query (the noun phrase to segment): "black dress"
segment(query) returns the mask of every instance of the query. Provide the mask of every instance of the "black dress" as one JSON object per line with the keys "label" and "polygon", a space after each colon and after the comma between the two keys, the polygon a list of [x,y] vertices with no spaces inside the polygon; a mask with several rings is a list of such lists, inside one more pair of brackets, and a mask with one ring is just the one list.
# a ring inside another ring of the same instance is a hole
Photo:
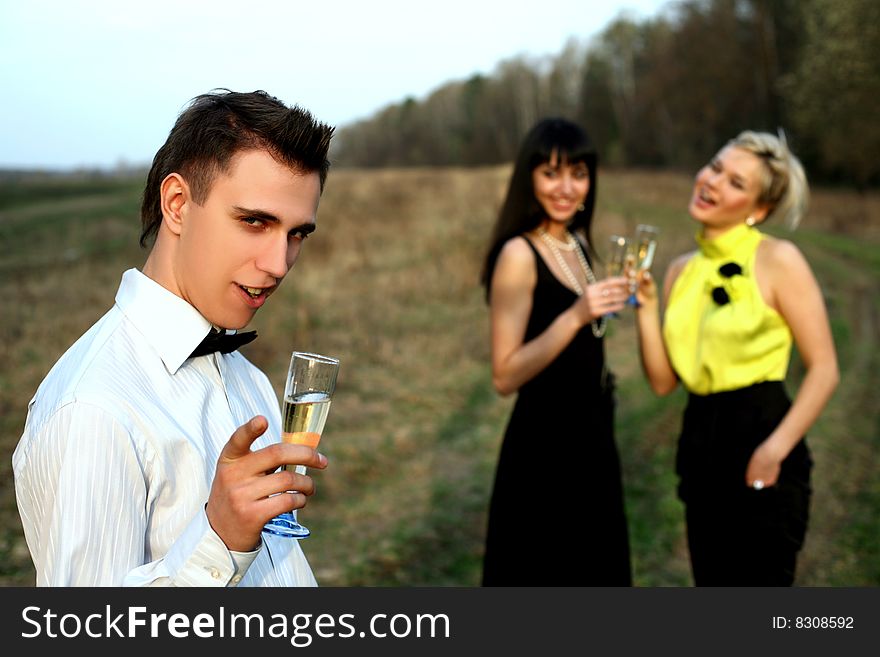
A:
{"label": "black dress", "polygon": [[[561,354],[541,372],[521,387],[503,440],[490,505],[483,573],[483,586],[627,586],[631,584],[630,558],[619,458],[614,439],[614,402],[612,377],[605,367],[603,339],[595,338],[588,323]],[[539,336],[577,297],[553,275],[533,245],[527,240],[537,260],[537,279],[525,342]]]}

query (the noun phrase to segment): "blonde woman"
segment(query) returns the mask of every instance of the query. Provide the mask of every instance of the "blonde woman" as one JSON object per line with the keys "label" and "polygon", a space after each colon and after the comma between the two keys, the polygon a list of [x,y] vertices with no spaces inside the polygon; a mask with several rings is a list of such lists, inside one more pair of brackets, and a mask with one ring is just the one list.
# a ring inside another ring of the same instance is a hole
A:
{"label": "blonde woman", "polygon": [[[640,281],[637,319],[643,367],[653,390],[662,395],[672,392],[680,381],[689,393],[677,454],[679,495],[685,505],[688,542],[695,585],[792,585],[797,554],[803,543],[809,515],[811,457],[804,436],[825,407],[840,377],[822,292],[804,256],[791,242],[766,236],[758,229],[766,220],[780,218],[795,227],[807,207],[808,189],[802,166],[781,137],[747,130],[726,144],[696,176],[688,214],[698,223],[697,250],[673,260],[666,274],[663,289],[665,313],[661,329],[658,288],[648,274]],[[794,340],[807,372],[792,403],[783,385]]]}

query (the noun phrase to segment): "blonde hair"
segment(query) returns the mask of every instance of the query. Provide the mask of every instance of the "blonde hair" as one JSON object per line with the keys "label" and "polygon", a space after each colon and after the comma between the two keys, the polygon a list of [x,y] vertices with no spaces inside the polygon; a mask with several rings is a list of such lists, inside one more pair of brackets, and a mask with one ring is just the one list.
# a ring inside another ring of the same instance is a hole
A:
{"label": "blonde hair", "polygon": [[809,190],[805,172],[798,158],[792,154],[788,147],[784,132],[780,129],[778,137],[767,132],[743,131],[727,144],[751,152],[764,162],[761,191],[757,203],[770,207],[767,217],[778,216],[793,230],[797,227],[806,211],[809,203]]}

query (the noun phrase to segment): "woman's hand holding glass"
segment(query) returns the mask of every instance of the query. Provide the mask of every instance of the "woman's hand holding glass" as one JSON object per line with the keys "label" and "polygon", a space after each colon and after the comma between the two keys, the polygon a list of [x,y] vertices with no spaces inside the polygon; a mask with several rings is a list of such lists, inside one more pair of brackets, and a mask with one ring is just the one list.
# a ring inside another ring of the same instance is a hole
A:
{"label": "woman's hand holding glass", "polygon": [[585,293],[579,298],[575,305],[584,324],[615,313],[623,309],[629,294],[628,279],[624,276],[612,276],[592,284],[587,285]]}
{"label": "woman's hand holding glass", "polygon": [[650,271],[644,270],[638,273],[636,280],[637,284],[635,292],[636,302],[636,307],[639,308],[645,307],[649,308],[655,308],[659,301],[659,291],[656,283]]}

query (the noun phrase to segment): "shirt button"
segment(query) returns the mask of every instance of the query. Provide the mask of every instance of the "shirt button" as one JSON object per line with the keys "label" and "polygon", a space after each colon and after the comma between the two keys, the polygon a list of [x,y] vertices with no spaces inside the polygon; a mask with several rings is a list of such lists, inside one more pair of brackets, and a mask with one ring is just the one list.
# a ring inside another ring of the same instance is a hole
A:
{"label": "shirt button", "polygon": [[220,571],[216,568],[211,568],[210,573],[212,578],[216,579],[220,579],[221,575]]}
{"label": "shirt button", "polygon": [[232,583],[235,584],[237,584],[241,581],[242,577],[241,575],[235,575],[232,579]]}

